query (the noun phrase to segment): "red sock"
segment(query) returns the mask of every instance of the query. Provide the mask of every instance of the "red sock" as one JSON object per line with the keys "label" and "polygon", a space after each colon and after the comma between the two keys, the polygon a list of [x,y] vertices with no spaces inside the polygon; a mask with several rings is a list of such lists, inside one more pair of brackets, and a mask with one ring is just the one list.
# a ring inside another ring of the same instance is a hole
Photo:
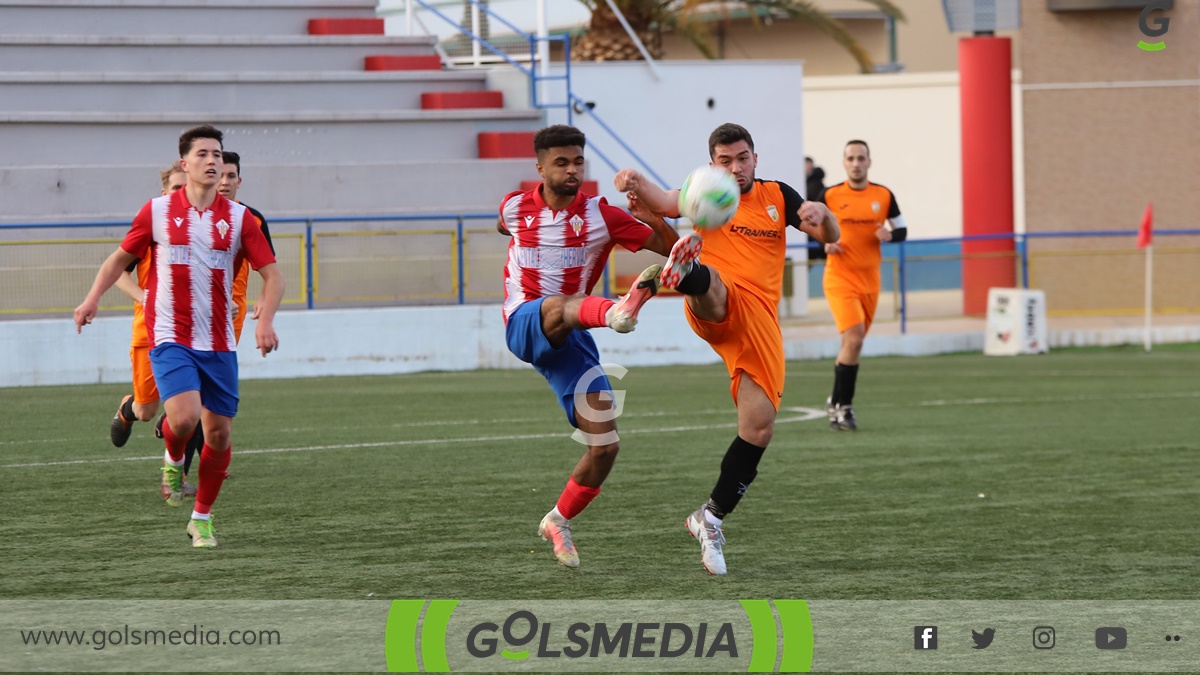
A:
{"label": "red sock", "polygon": [[188,441],[188,438],[181,439],[175,435],[170,427],[169,419],[164,419],[162,426],[163,437],[167,451],[173,462],[183,462]]}
{"label": "red sock", "polygon": [[194,509],[198,514],[209,514],[213,504],[217,498],[223,483],[227,476],[226,472],[231,460],[231,447],[220,451],[213,449],[206,442],[202,448],[200,465],[198,471],[199,476],[196,499]]}
{"label": "red sock", "polygon": [[607,326],[606,317],[608,309],[614,305],[614,301],[606,298],[595,296],[588,296],[583,299],[579,309],[578,318],[584,328],[599,328]]}
{"label": "red sock", "polygon": [[556,505],[559,511],[566,519],[570,520],[583,511],[600,492],[600,488],[593,488],[580,485],[571,476]]}

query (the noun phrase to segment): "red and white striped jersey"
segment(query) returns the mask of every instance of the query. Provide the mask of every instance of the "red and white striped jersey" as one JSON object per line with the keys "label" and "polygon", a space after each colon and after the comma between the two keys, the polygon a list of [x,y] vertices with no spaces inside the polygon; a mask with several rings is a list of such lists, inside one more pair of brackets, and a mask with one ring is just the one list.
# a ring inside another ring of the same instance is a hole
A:
{"label": "red and white striped jersey", "polygon": [[507,194],[500,205],[500,218],[511,236],[504,276],[505,300],[503,310],[505,321],[524,302],[554,295],[590,294],[601,276],[611,250],[617,243],[631,251],[640,250],[654,231],[621,209],[608,205],[604,198],[579,192],[572,203],[563,210],[555,212],[544,202],[540,186],[532,190]]}
{"label": "red and white striped jersey", "polygon": [[243,259],[248,259],[255,270],[276,261],[260,227],[250,225],[256,221],[247,208],[218,194],[209,209],[199,213],[188,201],[185,188],[148,202],[139,212],[121,245],[126,252],[150,262],[145,309],[145,320],[151,346],[174,343],[199,351],[233,351],[236,347],[233,328],[231,295],[235,272]]}

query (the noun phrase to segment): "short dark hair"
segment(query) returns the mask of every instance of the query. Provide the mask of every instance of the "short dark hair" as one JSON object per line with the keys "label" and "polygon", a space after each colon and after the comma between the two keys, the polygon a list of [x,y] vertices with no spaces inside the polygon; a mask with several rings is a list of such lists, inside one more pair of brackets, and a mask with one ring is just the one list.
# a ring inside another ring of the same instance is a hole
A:
{"label": "short dark hair", "polygon": [[186,130],[179,138],[179,149],[181,158],[186,156],[190,151],[195,140],[202,138],[207,138],[214,139],[223,146],[223,135],[220,130],[210,125],[203,125]]}
{"label": "short dark hair", "polygon": [[241,174],[240,159],[239,153],[233,151],[223,150],[222,156],[224,164],[228,165],[231,164],[237,166],[239,178]]}
{"label": "short dark hair", "polygon": [[845,144],[844,149],[850,145],[856,144],[860,144],[864,146],[867,151],[867,155],[870,156],[870,150],[869,146],[866,141],[858,139],[854,139],[849,141]]}
{"label": "short dark hair", "polygon": [[552,148],[577,146],[583,148],[586,144],[585,134],[577,128],[566,125],[554,125],[543,128],[534,135],[534,150],[540,157],[543,152]]}
{"label": "short dark hair", "polygon": [[743,127],[739,125],[731,123],[725,123],[716,128],[710,135],[708,145],[711,159],[715,154],[715,147],[718,145],[729,145],[741,141],[746,141],[751,151],[754,152],[754,144],[750,133]]}

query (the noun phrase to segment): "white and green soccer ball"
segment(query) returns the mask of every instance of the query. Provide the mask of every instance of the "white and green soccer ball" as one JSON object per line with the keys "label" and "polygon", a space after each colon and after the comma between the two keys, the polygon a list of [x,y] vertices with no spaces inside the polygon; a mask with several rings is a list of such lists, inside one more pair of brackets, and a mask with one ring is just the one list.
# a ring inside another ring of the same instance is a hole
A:
{"label": "white and green soccer ball", "polygon": [[679,213],[690,220],[695,227],[703,229],[723,226],[733,218],[738,208],[740,200],[740,189],[734,176],[723,169],[706,165],[692,171],[684,181],[679,194]]}

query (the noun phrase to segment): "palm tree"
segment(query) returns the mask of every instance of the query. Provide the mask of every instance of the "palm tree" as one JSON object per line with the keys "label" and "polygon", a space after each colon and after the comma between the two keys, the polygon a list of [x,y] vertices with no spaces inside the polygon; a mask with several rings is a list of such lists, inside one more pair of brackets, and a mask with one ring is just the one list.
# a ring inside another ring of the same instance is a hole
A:
{"label": "palm tree", "polygon": [[[739,0],[715,3],[710,0],[614,0],[616,4],[653,58],[662,58],[662,33],[669,31],[685,37],[708,58],[718,58],[712,48],[711,21],[699,16],[702,10],[711,11],[716,4],[720,25],[727,24],[731,7],[748,9],[754,22],[759,23],[759,14],[764,11],[807,22],[829,36],[851,53],[864,73],[873,72],[874,64],[868,53],[840,23],[810,0]],[[572,58],[580,60],[639,60],[641,56],[605,0],[578,0],[592,12],[587,32],[572,49]],[[896,20],[904,20],[903,12],[889,0],[863,0]]]}

